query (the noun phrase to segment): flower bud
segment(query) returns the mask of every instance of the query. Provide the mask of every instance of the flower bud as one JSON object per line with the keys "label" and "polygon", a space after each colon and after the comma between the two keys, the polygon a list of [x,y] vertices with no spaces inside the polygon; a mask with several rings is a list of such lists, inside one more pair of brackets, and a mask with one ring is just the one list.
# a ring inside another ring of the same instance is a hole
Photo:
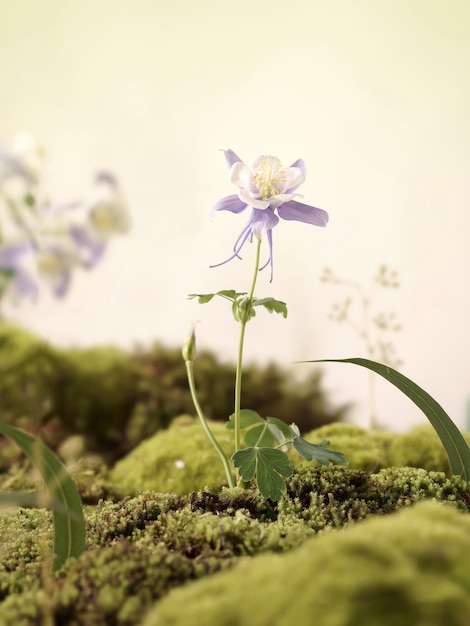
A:
{"label": "flower bud", "polygon": [[183,345],[182,351],[182,355],[185,362],[190,362],[194,361],[196,354],[195,326],[193,325],[187,339]]}

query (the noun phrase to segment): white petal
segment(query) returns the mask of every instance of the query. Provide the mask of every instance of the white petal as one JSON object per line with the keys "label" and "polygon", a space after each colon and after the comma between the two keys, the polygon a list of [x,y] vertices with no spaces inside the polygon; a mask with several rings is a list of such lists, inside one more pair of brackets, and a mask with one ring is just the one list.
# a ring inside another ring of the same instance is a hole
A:
{"label": "white petal", "polygon": [[270,202],[266,200],[262,200],[257,198],[250,192],[246,189],[240,189],[239,193],[238,195],[241,201],[256,209],[265,209],[270,206]]}
{"label": "white petal", "polygon": [[297,187],[305,181],[305,176],[301,169],[296,167],[293,167],[284,169],[283,174],[283,186],[282,190],[285,191]]}
{"label": "white petal", "polygon": [[287,202],[291,200],[299,194],[292,193],[290,194],[278,194],[274,196],[269,199],[269,206],[272,208],[276,208],[283,204],[283,203]]}
{"label": "white petal", "polygon": [[241,162],[237,162],[232,165],[230,172],[230,178],[231,182],[235,184],[238,188],[243,189],[251,189],[252,173],[250,169],[245,163]]}

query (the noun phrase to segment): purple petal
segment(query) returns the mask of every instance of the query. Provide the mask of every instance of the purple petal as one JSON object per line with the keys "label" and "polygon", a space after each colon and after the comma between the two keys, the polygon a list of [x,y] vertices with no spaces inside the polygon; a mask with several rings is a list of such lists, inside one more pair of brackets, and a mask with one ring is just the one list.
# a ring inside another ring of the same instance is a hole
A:
{"label": "purple petal", "polygon": [[39,291],[38,285],[36,280],[28,274],[22,270],[17,269],[12,279],[13,283],[13,287],[18,297],[23,297],[36,296]]}
{"label": "purple petal", "polygon": [[230,261],[237,257],[240,258],[239,253],[247,240],[252,234],[253,212],[247,223],[244,227],[237,239],[234,246],[234,254],[227,259],[222,262],[210,266],[211,268],[219,266],[225,264]]}
{"label": "purple petal", "polygon": [[255,236],[260,240],[261,240],[264,233],[268,232],[278,224],[279,218],[275,215],[273,210],[268,208],[264,210],[257,209],[253,209],[253,220],[252,231]]}
{"label": "purple petal", "polygon": [[[302,159],[298,159],[289,167],[295,167],[300,169],[305,179],[307,172],[306,165]],[[295,191],[299,186],[298,184],[297,186],[295,186],[285,190],[284,193],[291,193]]]}
{"label": "purple petal", "polygon": [[[77,245],[79,249],[80,264],[89,269],[93,268],[103,256],[106,247],[104,242],[92,237],[84,228],[76,225],[72,225],[69,230],[70,236]],[[84,255],[80,255],[83,250]]]}
{"label": "purple petal", "polygon": [[14,269],[17,267],[18,261],[22,258],[23,254],[33,252],[32,245],[28,242],[25,241],[18,243],[2,249],[0,249],[0,268],[9,269]]}
{"label": "purple petal", "polygon": [[0,250],[0,269],[6,270],[13,273],[10,282],[16,296],[20,298],[38,295],[38,287],[37,280],[21,265],[24,255],[36,252],[30,243],[24,241]]}
{"label": "purple petal", "polygon": [[290,167],[295,167],[300,168],[305,177],[307,172],[305,162],[302,160],[304,159],[299,159],[292,163]]}
{"label": "purple petal", "polygon": [[229,211],[233,213],[239,213],[243,211],[248,205],[239,199],[238,195],[234,194],[234,195],[227,196],[218,201],[211,211],[211,218],[216,211],[225,210]]}
{"label": "purple petal", "polygon": [[224,150],[226,161],[229,167],[230,168],[234,163],[242,161],[240,157],[230,149],[228,150]]}
{"label": "purple petal", "polygon": [[117,190],[119,186],[116,177],[112,173],[105,171],[98,171],[95,177],[95,183],[103,183],[108,185],[115,190]]}
{"label": "purple petal", "polygon": [[329,218],[328,213],[321,209],[292,200],[280,205],[277,210],[280,217],[285,220],[294,220],[318,226],[326,226]]}
{"label": "purple petal", "polygon": [[[246,224],[235,242],[233,250],[236,256],[238,256],[238,252],[240,251],[246,240],[249,235],[252,234],[253,214],[253,210],[250,218]],[[241,240],[241,245],[240,243]]]}
{"label": "purple petal", "polygon": [[71,271],[64,268],[58,277],[58,280],[56,284],[53,289],[53,294],[58,298],[63,298],[66,294],[70,286],[71,280]]}
{"label": "purple petal", "polygon": [[269,257],[267,262],[260,269],[260,271],[264,269],[265,269],[269,264],[271,268],[270,278],[270,282],[272,282],[273,278],[273,251],[272,234],[272,230],[268,230],[267,232],[267,236],[269,248]]}

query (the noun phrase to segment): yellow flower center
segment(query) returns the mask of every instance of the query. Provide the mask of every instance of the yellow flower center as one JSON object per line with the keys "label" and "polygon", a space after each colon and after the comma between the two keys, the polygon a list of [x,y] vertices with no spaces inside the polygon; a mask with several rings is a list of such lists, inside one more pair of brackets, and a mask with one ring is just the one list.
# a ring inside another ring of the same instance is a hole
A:
{"label": "yellow flower center", "polygon": [[268,199],[275,195],[279,194],[282,188],[283,183],[285,180],[285,175],[280,160],[278,159],[266,157],[255,171],[253,177],[253,184],[259,192],[260,197],[264,199]]}
{"label": "yellow flower center", "polygon": [[116,223],[116,219],[111,208],[106,205],[95,208],[90,217],[96,229],[101,232],[108,232],[114,230]]}
{"label": "yellow flower center", "polygon": [[37,261],[38,269],[42,272],[49,274],[54,274],[59,272],[61,268],[61,265],[57,256],[52,254],[48,252],[43,252],[38,255]]}

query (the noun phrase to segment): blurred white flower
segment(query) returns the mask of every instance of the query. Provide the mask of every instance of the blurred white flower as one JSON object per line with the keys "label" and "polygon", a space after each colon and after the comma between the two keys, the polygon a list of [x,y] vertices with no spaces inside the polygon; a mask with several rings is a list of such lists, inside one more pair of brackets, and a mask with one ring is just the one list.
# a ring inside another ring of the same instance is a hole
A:
{"label": "blurred white flower", "polygon": [[106,240],[115,234],[126,234],[130,229],[131,224],[127,204],[121,190],[116,178],[111,174],[107,172],[99,172],[95,179],[95,187],[93,197],[88,207],[90,226],[94,233],[97,237]]}
{"label": "blurred white flower", "polygon": [[78,266],[90,270],[100,262],[113,235],[127,233],[130,227],[130,218],[126,202],[116,178],[111,173],[101,172],[95,177],[93,189],[88,199],[72,202],[53,203],[43,198],[39,188],[43,152],[29,135],[23,134],[17,137],[14,147],[10,150],[0,147],[0,297],[5,294],[16,300],[37,295],[43,282],[58,299],[65,296],[71,284],[73,272]]}
{"label": "blurred white flower", "polygon": [[10,178],[20,178],[29,186],[37,184],[43,167],[44,151],[28,133],[20,133],[14,139],[12,150],[0,145],[0,185]]}

